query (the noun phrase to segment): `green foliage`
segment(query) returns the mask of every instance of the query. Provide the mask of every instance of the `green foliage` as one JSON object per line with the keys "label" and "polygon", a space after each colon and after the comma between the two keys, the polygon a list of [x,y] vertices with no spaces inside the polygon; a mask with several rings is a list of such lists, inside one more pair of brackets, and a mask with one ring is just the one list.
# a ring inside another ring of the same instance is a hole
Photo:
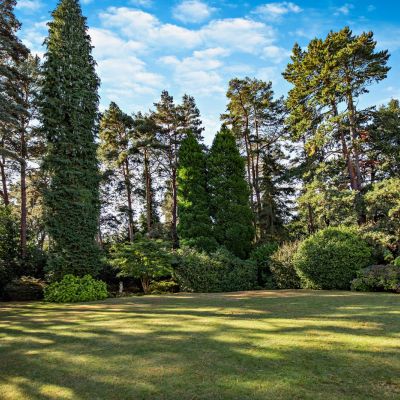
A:
{"label": "green foliage", "polygon": [[255,233],[252,221],[253,218],[249,203],[249,188],[245,178],[244,161],[240,154],[235,142],[235,138],[227,128],[223,126],[215,138],[212,145],[208,159],[209,181],[211,212],[214,224],[214,235],[218,243],[226,248],[240,258],[246,258],[250,252],[253,238]]}
{"label": "green foliage", "polygon": [[149,286],[149,293],[154,294],[175,293],[179,291],[179,284],[174,281],[169,280],[165,280],[163,281],[156,281],[152,282]]}
{"label": "green foliage", "polygon": [[165,277],[171,274],[171,256],[168,251],[166,243],[160,240],[144,238],[139,236],[131,243],[116,244],[111,248],[111,259],[110,263],[118,270],[118,276],[136,278],[141,280],[142,286],[145,293],[148,293],[151,280],[156,278]]}
{"label": "green foliage", "polygon": [[20,22],[16,18],[14,14],[14,9],[16,4],[16,0],[2,0],[0,3],[0,67],[0,136],[0,150],[1,152],[5,133],[14,127],[19,126],[20,118],[25,116],[26,111],[20,85],[23,79],[17,66],[25,60],[28,55],[29,51],[17,36],[17,33],[21,26]]}
{"label": "green foliage", "polygon": [[372,260],[372,250],[370,247],[354,228],[342,227],[330,227],[316,233],[303,241],[300,245],[294,259],[294,265],[301,279],[302,287],[313,289],[349,289],[351,281],[359,270],[367,266]]}
{"label": "green foliage", "polygon": [[9,207],[0,206],[0,298],[2,294],[4,286],[11,281],[13,277],[17,275],[18,259],[18,225],[12,215]]}
{"label": "green foliage", "polygon": [[301,287],[301,283],[294,264],[294,257],[300,244],[299,240],[294,242],[288,242],[281,245],[270,257],[269,267],[271,271],[275,285],[280,289],[297,289]]}
{"label": "green foliage", "polygon": [[38,300],[43,298],[45,285],[45,282],[40,279],[26,276],[22,276],[21,278],[15,279],[11,282],[7,284],[4,290],[5,294],[4,296],[7,300],[18,301]]}
{"label": "green foliage", "polygon": [[383,180],[372,185],[372,188],[365,194],[365,200],[367,215],[367,222],[369,223],[371,230],[380,232],[387,236],[387,244],[393,253],[400,252],[400,178],[392,178]]}
{"label": "green foliage", "polygon": [[217,245],[212,232],[212,225],[209,210],[209,196],[207,192],[206,171],[206,159],[202,148],[196,139],[194,135],[190,133],[186,138],[182,140],[179,152],[179,161],[177,182],[178,184],[178,214],[179,220],[178,229],[178,233],[181,244],[194,247],[209,252],[216,249]]}
{"label": "green foliage", "polygon": [[390,265],[374,265],[363,269],[363,270],[358,272],[357,276],[358,277],[351,282],[351,289],[358,291],[387,291],[400,293],[400,266]]}
{"label": "green foliage", "polygon": [[47,153],[42,167],[50,178],[50,186],[44,193],[47,230],[50,238],[49,247],[49,272],[52,279],[61,279],[66,273],[81,276],[88,274],[96,275],[99,267],[99,248],[95,241],[98,231],[99,209],[99,175],[96,155],[97,147],[94,138],[98,107],[98,93],[99,80],[95,72],[95,62],[91,54],[92,48],[85,19],[82,14],[78,0],[61,0],[52,15],[53,19],[49,24],[49,35],[46,41],[47,50],[43,67],[43,78],[40,105],[42,128],[47,144]]}
{"label": "green foliage", "polygon": [[258,283],[259,286],[272,286],[271,278],[270,263],[270,259],[272,255],[279,247],[277,243],[273,242],[268,242],[270,243],[265,243],[258,246],[254,249],[252,251],[249,258],[256,263],[257,267]]}
{"label": "green foliage", "polygon": [[61,281],[50,284],[44,290],[44,297],[45,301],[59,303],[85,302],[88,301],[102,300],[108,297],[107,287],[105,282],[95,279],[89,275],[81,277],[74,276],[70,274],[66,274]]}
{"label": "green foliage", "polygon": [[400,256],[398,257],[395,259],[394,258],[393,264],[394,266],[399,267],[400,267]]}
{"label": "green foliage", "polygon": [[236,257],[225,249],[221,248],[211,254],[207,254],[203,252],[199,252],[194,249],[185,248],[178,251],[176,264],[174,266],[174,276],[182,289],[187,291],[200,292],[225,292],[245,290],[250,290],[255,288],[257,281],[257,268],[254,262],[250,261],[244,261]]}
{"label": "green foliage", "polygon": [[370,148],[369,153],[370,158],[374,160],[374,164],[377,168],[377,178],[400,177],[400,154],[399,150],[400,146],[400,104],[398,99],[391,99],[387,106],[383,106],[374,112],[373,117],[373,122],[368,128]]}

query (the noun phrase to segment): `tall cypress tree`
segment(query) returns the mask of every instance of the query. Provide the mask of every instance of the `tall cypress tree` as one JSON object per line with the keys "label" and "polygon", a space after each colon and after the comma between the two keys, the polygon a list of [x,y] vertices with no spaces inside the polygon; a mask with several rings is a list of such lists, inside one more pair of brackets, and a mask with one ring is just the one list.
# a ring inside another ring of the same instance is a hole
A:
{"label": "tall cypress tree", "polygon": [[245,167],[244,160],[241,156],[235,142],[235,138],[229,129],[224,125],[215,138],[208,157],[209,188],[211,196],[211,212],[214,222],[214,235],[219,244],[223,245],[229,250],[237,256],[243,258],[247,257],[251,248],[251,244],[255,234],[252,222],[252,214],[249,201],[249,187],[245,179]]}
{"label": "tall cypress tree", "polygon": [[206,169],[206,158],[202,148],[192,132],[181,142],[179,153],[178,175],[177,179],[178,185],[178,232],[181,243],[196,247],[200,250],[210,251],[216,248],[216,242],[212,233],[212,228],[209,210],[209,196],[207,192]]}
{"label": "tall cypress tree", "polygon": [[41,103],[41,113],[43,129],[47,142],[47,152],[43,167],[52,180],[45,195],[47,229],[50,237],[50,253],[49,270],[56,279],[68,273],[79,275],[88,274],[95,275],[99,266],[99,249],[94,239],[98,231],[99,207],[99,180],[98,163],[96,158],[95,125],[97,116],[99,80],[95,72],[95,62],[91,54],[92,50],[86,20],[82,15],[80,4],[77,0],[61,0],[52,15],[53,21],[49,23],[49,35],[46,41],[47,49],[43,71],[44,76]]}

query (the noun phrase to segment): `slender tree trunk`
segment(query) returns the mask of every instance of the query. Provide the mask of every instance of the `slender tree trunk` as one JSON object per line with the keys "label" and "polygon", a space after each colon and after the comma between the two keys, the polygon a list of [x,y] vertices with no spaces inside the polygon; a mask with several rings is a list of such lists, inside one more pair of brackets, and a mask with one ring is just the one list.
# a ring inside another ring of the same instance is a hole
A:
{"label": "slender tree trunk", "polygon": [[0,165],[0,169],[2,185],[2,195],[5,206],[8,206],[10,202],[9,201],[8,189],[7,182],[7,178],[5,168],[5,163],[6,161],[4,156],[1,157]]}
{"label": "slender tree trunk", "polygon": [[[20,165],[20,181],[21,189],[20,187],[21,205],[20,235],[21,255],[22,260],[26,259],[27,245],[27,196],[26,177],[26,173],[27,165],[26,163],[28,156],[26,137],[26,131],[27,125],[26,121],[22,121],[21,125],[20,142],[20,156],[21,160]],[[28,99],[27,94],[25,100],[28,104]],[[28,92],[28,88],[25,91],[26,95]]]}
{"label": "slender tree trunk", "polygon": [[[26,163],[21,161],[20,172],[21,198],[21,212],[20,231],[20,235],[21,255],[23,261],[26,258],[27,244],[27,198],[26,175]],[[26,148],[25,133],[21,131],[21,158],[26,161]]]}
{"label": "slender tree trunk", "polygon": [[[344,132],[338,121],[337,126],[337,127],[339,134],[342,147],[342,151],[343,157],[346,163],[348,172],[349,174],[350,182],[350,186],[352,190],[358,190],[357,180],[355,174],[354,167],[351,159],[346,140]],[[338,117],[338,112],[336,104],[333,101],[331,104],[334,117]]]}
{"label": "slender tree trunk", "polygon": [[[257,215],[258,226],[261,226],[260,222],[262,210],[261,195],[260,185],[259,166],[259,131],[258,122],[256,117],[255,125],[256,141],[256,147],[255,162],[254,159],[254,152],[252,152],[252,159],[253,181],[254,189],[256,197]],[[259,232],[259,235],[262,236],[261,232]],[[253,111],[256,113],[256,110]]]}
{"label": "slender tree trunk", "polygon": [[177,173],[176,168],[173,168],[172,175],[172,195],[173,199],[172,210],[172,221],[171,232],[173,248],[175,249],[179,248],[179,241],[177,233]]}
{"label": "slender tree trunk", "polygon": [[130,176],[129,164],[128,160],[125,160],[124,174],[126,190],[127,191],[128,213],[128,237],[130,242],[132,242],[134,237],[134,223],[133,216],[132,195],[132,189],[131,185]]}
{"label": "slender tree trunk", "polygon": [[356,171],[358,191],[362,189],[363,179],[361,172],[360,164],[359,145],[358,141],[359,139],[358,131],[356,121],[356,111],[354,106],[353,97],[351,91],[348,91],[347,101],[349,114],[350,130],[352,141],[354,156],[355,171]]}
{"label": "slender tree trunk", "polygon": [[152,212],[153,214],[152,205],[152,195],[151,178],[150,174],[149,161],[147,149],[145,149],[144,154],[144,167],[146,194],[145,192],[146,200],[146,213],[147,231],[148,235],[150,235],[152,228]]}

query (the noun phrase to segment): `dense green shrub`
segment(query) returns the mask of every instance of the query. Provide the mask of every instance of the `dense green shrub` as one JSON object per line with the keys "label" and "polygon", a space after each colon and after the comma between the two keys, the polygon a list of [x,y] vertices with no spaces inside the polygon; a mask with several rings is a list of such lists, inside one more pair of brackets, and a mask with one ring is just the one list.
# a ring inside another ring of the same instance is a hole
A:
{"label": "dense green shrub", "polygon": [[16,276],[18,265],[18,225],[15,219],[12,215],[9,207],[0,206],[0,297],[2,296],[4,287]]}
{"label": "dense green shrub", "polygon": [[46,287],[44,291],[44,298],[46,301],[59,303],[80,302],[100,300],[104,299],[108,297],[107,287],[104,281],[96,280],[89,275],[85,275],[84,277],[78,277],[68,274],[59,282],[55,282]]}
{"label": "dense green shrub", "polygon": [[255,263],[251,261],[244,261],[234,256],[225,249],[219,249],[215,252],[211,254],[202,253],[192,249],[187,248],[180,250],[177,254],[177,260],[174,266],[174,274],[175,278],[183,290],[198,292],[224,292],[245,290],[249,290],[255,288],[257,280],[257,268]]}
{"label": "dense green shrub", "polygon": [[150,284],[153,279],[171,276],[171,257],[168,251],[166,243],[160,240],[150,239],[144,237],[138,236],[133,243],[128,243],[118,244],[112,247],[111,252],[111,258],[110,263],[119,271],[117,276],[122,277],[127,277],[140,279],[144,292],[148,294]]}
{"label": "dense green shrub", "polygon": [[295,268],[293,261],[294,256],[300,244],[299,240],[294,242],[288,242],[283,244],[271,255],[269,265],[276,287],[280,289],[296,289],[300,288],[300,279]]}
{"label": "dense green shrub", "polygon": [[32,277],[22,276],[21,278],[15,279],[11,282],[7,284],[4,290],[4,296],[6,300],[23,301],[34,300],[38,300],[43,298],[44,291],[45,285],[44,281]]}
{"label": "dense green shrub", "polygon": [[270,258],[274,252],[279,248],[278,244],[274,242],[269,242],[258,246],[251,252],[250,256],[250,260],[254,261],[257,266],[257,275],[258,285],[263,286],[270,288],[274,286],[272,282],[272,275],[270,269]]}
{"label": "dense green shrub", "polygon": [[352,281],[351,286],[351,290],[362,291],[388,291],[400,293],[400,267],[393,265],[374,265],[363,269],[363,270],[358,272],[357,278]]}
{"label": "dense green shrub", "polygon": [[349,289],[351,281],[356,276],[357,272],[371,263],[372,259],[372,249],[359,235],[355,229],[346,227],[329,227],[314,234],[302,242],[299,247],[294,258],[294,264],[301,280],[302,287],[314,289]]}
{"label": "dense green shrub", "polygon": [[152,282],[149,286],[149,292],[153,294],[174,293],[178,292],[179,290],[179,285],[177,282],[170,280],[166,280],[162,281],[156,281]]}

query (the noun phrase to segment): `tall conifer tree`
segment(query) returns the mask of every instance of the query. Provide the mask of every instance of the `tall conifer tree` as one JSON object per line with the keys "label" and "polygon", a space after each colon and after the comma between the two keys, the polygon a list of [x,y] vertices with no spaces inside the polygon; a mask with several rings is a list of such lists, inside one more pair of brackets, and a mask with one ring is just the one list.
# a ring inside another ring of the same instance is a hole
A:
{"label": "tall conifer tree", "polygon": [[52,15],[53,19],[49,24],[49,35],[46,41],[47,49],[43,71],[44,76],[41,103],[42,124],[47,141],[47,152],[43,166],[51,178],[49,189],[45,193],[47,228],[50,239],[50,254],[49,269],[54,278],[59,278],[68,273],[79,275],[88,274],[95,275],[99,266],[99,249],[95,241],[95,237],[98,231],[99,207],[99,175],[94,136],[98,105],[98,93],[99,80],[95,72],[95,62],[91,54],[92,48],[85,19],[82,15],[80,4],[77,0],[61,0]]}
{"label": "tall conifer tree", "polygon": [[207,191],[206,162],[206,158],[201,146],[195,138],[194,134],[190,133],[181,143],[179,153],[178,176],[178,217],[179,221],[178,228],[178,232],[181,243],[196,247],[200,250],[210,251],[216,248],[216,242],[213,236],[211,221],[209,210],[209,196]]}
{"label": "tall conifer tree", "polygon": [[214,222],[214,235],[219,244],[223,245],[237,256],[243,258],[247,257],[251,249],[251,245],[255,234],[252,222],[252,213],[249,202],[249,186],[245,179],[245,164],[243,159],[240,154],[233,135],[227,127],[223,126],[221,130],[216,136],[210,151],[208,162],[209,176],[209,184],[211,199],[211,212]]}

